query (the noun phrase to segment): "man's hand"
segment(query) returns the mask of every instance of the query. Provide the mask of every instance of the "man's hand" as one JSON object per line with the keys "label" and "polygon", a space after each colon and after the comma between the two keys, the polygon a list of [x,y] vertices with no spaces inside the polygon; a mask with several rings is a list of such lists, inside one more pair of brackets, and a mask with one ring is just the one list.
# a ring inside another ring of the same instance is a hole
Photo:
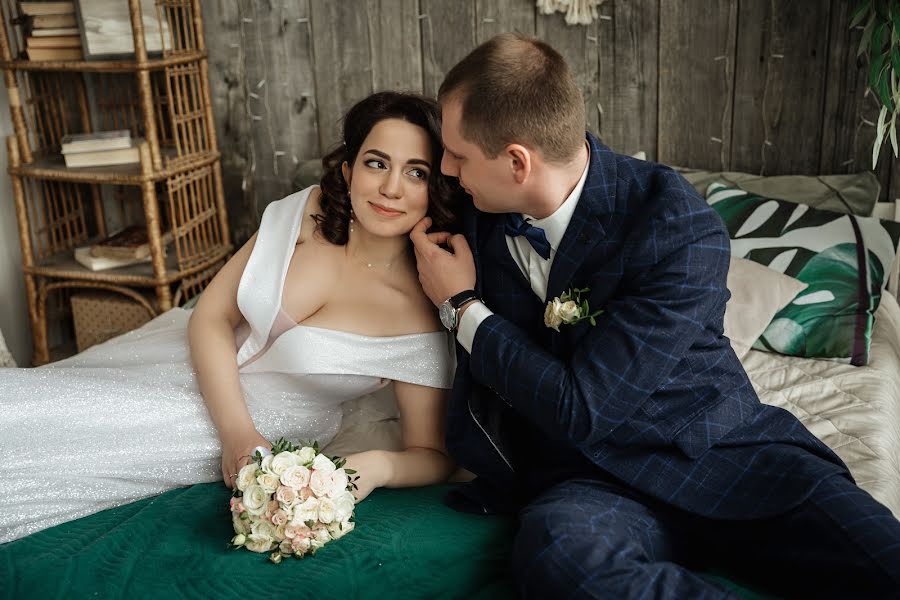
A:
{"label": "man's hand", "polygon": [[[473,258],[465,237],[461,235],[452,235],[447,232],[425,233],[433,221],[428,217],[424,217],[412,230],[410,237],[414,245],[420,282],[426,294],[436,306],[458,293],[475,288],[476,274]],[[439,246],[444,244],[450,245],[452,253]]]}

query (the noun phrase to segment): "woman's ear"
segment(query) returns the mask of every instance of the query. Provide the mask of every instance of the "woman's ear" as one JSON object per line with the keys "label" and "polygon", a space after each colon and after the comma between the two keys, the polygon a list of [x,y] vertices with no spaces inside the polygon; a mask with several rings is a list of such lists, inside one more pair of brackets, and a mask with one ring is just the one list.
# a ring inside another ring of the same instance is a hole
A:
{"label": "woman's ear", "polygon": [[351,171],[347,162],[345,160],[341,166],[342,175],[346,183],[349,189],[351,176]]}
{"label": "woman's ear", "polygon": [[507,156],[510,160],[510,165],[513,177],[516,183],[524,183],[527,179],[532,169],[532,157],[530,151],[524,146],[517,144],[511,144],[506,147],[505,151]]}

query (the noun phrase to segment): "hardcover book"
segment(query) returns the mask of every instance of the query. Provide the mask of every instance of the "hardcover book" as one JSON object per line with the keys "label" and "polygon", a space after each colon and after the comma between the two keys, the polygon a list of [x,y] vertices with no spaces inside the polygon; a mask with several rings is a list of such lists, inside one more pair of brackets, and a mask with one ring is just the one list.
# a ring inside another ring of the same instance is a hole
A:
{"label": "hardcover book", "polygon": [[118,165],[140,163],[138,143],[143,140],[131,139],[129,147],[90,151],[68,152],[63,154],[66,167],[92,167]]}
{"label": "hardcover book", "polygon": [[68,1],[28,1],[19,3],[20,10],[22,14],[31,16],[40,15],[70,14],[75,12],[74,2]]}
{"label": "hardcover book", "polygon": [[[125,260],[141,260],[150,256],[149,240],[146,227],[139,225],[130,225],[102,241],[90,246],[90,253],[92,257]],[[171,241],[171,233],[167,233],[162,236],[162,242],[164,246]]]}
{"label": "hardcover book", "polygon": [[71,134],[63,136],[60,141],[61,145],[61,151],[63,154],[129,148],[132,146],[130,131],[126,129],[77,134]]}
{"label": "hardcover book", "polygon": [[81,47],[59,48],[28,47],[27,52],[29,60],[36,61],[60,61],[79,60],[83,59],[83,53]]}

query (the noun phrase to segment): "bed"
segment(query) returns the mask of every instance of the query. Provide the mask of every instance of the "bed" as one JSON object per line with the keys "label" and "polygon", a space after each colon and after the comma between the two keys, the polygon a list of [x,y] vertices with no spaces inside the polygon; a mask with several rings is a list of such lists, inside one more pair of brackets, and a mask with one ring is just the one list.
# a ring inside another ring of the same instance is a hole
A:
{"label": "bed", "polygon": [[[514,524],[510,518],[460,514],[443,506],[442,499],[450,485],[404,490],[377,490],[357,510],[358,528],[339,543],[329,545],[313,558],[273,565],[262,555],[228,549],[230,526],[227,509],[228,491],[220,484],[203,484],[173,491],[64,524],[0,546],[0,598],[112,597],[243,598],[249,593],[278,597],[507,598],[515,596],[508,568]],[[860,485],[900,517],[900,309],[894,287],[883,293],[874,317],[865,366],[842,360],[790,356],[747,346],[739,355],[761,400],[792,412],[847,463]],[[383,394],[360,399],[345,406],[345,426],[326,451],[343,455],[358,446],[396,448],[400,439],[393,399]],[[778,597],[729,578],[726,572],[705,574],[751,599]],[[865,178],[847,184],[861,189],[860,194],[872,196]],[[841,202],[854,202],[849,188],[840,190]],[[705,187],[705,173],[693,179]]]}

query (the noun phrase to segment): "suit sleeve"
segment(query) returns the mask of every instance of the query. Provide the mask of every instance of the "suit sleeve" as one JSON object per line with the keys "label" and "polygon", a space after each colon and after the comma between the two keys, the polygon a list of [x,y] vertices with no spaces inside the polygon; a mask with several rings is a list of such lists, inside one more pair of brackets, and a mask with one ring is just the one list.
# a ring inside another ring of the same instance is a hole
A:
{"label": "suit sleeve", "polygon": [[[584,335],[567,362],[555,357],[512,323],[495,314],[482,321],[475,335],[470,366],[473,377],[499,394],[511,406],[540,427],[569,439],[584,451],[599,443],[635,412],[668,378],[701,332],[714,323],[721,331],[721,321],[728,295],[726,280],[730,252],[728,236],[719,217],[704,204],[676,212],[672,205],[662,201],[663,209],[630,236],[626,251],[624,277],[591,331]],[[577,287],[591,287],[592,281],[571,281]]]}

